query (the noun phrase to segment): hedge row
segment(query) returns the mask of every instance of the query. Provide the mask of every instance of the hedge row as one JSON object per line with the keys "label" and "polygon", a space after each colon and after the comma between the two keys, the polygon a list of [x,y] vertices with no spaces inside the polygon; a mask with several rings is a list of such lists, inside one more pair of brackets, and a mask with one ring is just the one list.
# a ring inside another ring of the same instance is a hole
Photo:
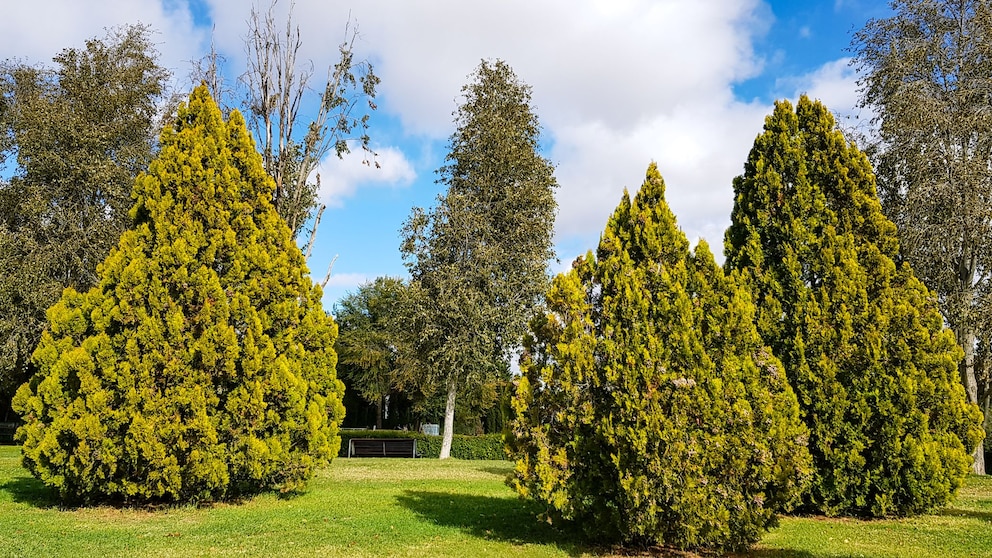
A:
{"label": "hedge row", "polygon": [[[507,458],[505,453],[503,435],[499,434],[491,434],[478,436],[456,435],[453,438],[450,455],[454,458],[469,460],[503,460]],[[338,457],[347,457],[349,440],[353,438],[415,438],[417,442],[417,457],[434,458],[439,457],[442,440],[442,436],[429,436],[418,432],[387,430],[344,430],[340,432],[341,438],[341,449]]]}

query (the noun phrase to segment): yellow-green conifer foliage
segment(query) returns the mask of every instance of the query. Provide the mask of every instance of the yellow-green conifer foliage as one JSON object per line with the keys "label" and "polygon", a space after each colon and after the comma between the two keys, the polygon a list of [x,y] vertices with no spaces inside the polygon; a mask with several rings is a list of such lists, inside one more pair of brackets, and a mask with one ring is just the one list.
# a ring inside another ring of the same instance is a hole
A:
{"label": "yellow-green conifer foliage", "polygon": [[971,450],[982,437],[978,407],[967,402],[956,369],[962,354],[949,330],[945,329],[934,298],[906,263],[900,263],[895,226],[882,214],[872,170],[866,156],[844,138],[825,106],[803,96],[794,110],[790,102],[778,102],[750,152],[743,175],[734,180],[736,201],[726,239],[726,269],[742,273],[759,308],[755,319],[760,333],[784,364],[808,427],[816,474],[805,503],[809,509],[823,513],[881,516],[919,513],[947,504],[969,470]]}
{"label": "yellow-green conifer foliage", "polygon": [[273,182],[265,173],[241,115],[234,111],[227,123],[202,85],[179,110],[174,126],[163,131],[159,155],[135,182],[133,224],[99,268],[99,285],[83,295],[69,288],[48,312],[49,326],[33,357],[40,371],[18,390],[14,403],[26,422],[17,435],[23,446],[23,465],[70,500],[203,501],[272,488],[295,491],[312,476],[315,467],[330,460],[340,448],[336,428],[343,415],[343,385],[335,378],[335,323],[322,311],[320,288],[312,283],[302,255],[291,239],[291,232],[271,205]]}
{"label": "yellow-green conifer foliage", "polygon": [[559,517],[579,523],[592,538],[638,544],[664,544],[684,548],[744,548],[757,541],[763,530],[775,522],[775,513],[797,503],[810,471],[806,431],[799,418],[798,404],[778,360],[762,344],[753,323],[754,305],[734,277],[725,277],[703,241],[692,252],[664,199],[664,182],[653,164],[633,201],[626,193],[603,233],[596,255],[578,259],[570,272],[556,277],[547,297],[548,312],[532,322],[533,335],[526,344],[510,442],[517,463],[511,482],[518,492],[547,505],[550,520]]}

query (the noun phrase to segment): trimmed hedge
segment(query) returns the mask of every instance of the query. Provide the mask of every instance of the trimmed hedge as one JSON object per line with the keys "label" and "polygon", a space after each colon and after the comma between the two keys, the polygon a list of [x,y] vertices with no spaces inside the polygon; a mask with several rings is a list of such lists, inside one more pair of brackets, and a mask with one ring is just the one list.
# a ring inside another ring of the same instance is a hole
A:
{"label": "trimmed hedge", "polygon": [[[455,434],[453,438],[450,456],[457,459],[474,460],[506,460],[503,434],[492,434],[477,436],[459,435]],[[338,457],[347,457],[349,440],[353,438],[415,438],[417,442],[417,456],[425,458],[439,458],[442,436],[430,436],[417,432],[389,430],[342,430],[340,434],[341,440],[341,448]]]}

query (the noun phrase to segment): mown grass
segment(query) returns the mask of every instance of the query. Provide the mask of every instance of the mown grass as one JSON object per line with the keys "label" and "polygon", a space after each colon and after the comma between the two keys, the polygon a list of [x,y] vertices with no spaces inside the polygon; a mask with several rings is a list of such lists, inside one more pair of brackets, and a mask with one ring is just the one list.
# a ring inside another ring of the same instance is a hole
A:
{"label": "mown grass", "polygon": [[[519,500],[503,483],[511,464],[498,461],[338,459],[313,480],[307,493],[287,499],[265,494],[238,504],[158,509],[123,509],[108,507],[62,509],[46,488],[20,468],[18,448],[0,446],[0,556],[100,557],[135,556],[171,557],[222,556],[454,556],[542,557],[610,555],[618,552],[582,540],[573,533],[534,520],[538,510],[532,503]],[[845,519],[785,518],[750,555],[766,558],[937,556],[941,558],[992,556],[992,479],[973,477],[955,505],[938,514],[909,519],[865,522]],[[647,554],[666,554],[657,548]]]}

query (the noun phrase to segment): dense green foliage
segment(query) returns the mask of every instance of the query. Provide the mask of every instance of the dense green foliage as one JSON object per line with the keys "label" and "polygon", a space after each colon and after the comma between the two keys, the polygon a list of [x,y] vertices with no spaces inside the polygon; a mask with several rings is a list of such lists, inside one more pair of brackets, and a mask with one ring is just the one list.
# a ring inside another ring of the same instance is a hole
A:
{"label": "dense green foliage", "polygon": [[552,514],[577,522],[594,538],[644,544],[665,544],[683,548],[712,547],[737,549],[749,546],[775,521],[775,513],[797,502],[809,471],[806,432],[799,419],[798,405],[779,362],[761,343],[753,323],[754,305],[733,277],[725,277],[703,241],[692,252],[664,198],[664,182],[653,164],[633,201],[626,195],[608,222],[595,256],[577,260],[571,272],[556,277],[547,298],[549,313],[533,321],[534,338],[526,345],[510,446],[518,462],[512,484],[521,494],[545,503]]}
{"label": "dense green foliage", "polygon": [[67,48],[54,58],[54,68],[32,66],[8,61],[0,66],[0,164],[6,163],[12,174],[7,182],[0,178],[0,416],[2,421],[15,390],[36,371],[30,359],[45,326],[45,310],[57,301],[66,286],[85,292],[98,282],[96,269],[128,226],[133,179],[147,166],[152,157],[158,108],[163,100],[168,73],[159,65],[148,27],[132,26],[108,33],[105,38],[88,40],[84,48]]}
{"label": "dense green foliage", "polygon": [[[992,391],[992,370],[976,351],[979,342],[986,352],[992,338],[992,211],[992,197],[988,196],[992,155],[992,111],[988,110],[989,77],[992,73],[992,3],[988,0],[891,0],[889,17],[869,20],[854,37],[852,48],[860,76],[861,104],[875,115],[869,144],[885,213],[898,227],[901,253],[912,265],[915,273],[937,296],[941,312],[965,352],[958,369],[970,401],[982,404],[988,416]],[[981,445],[975,451],[974,472],[986,472]]]}
{"label": "dense green foliage", "polygon": [[37,477],[71,500],[203,501],[271,488],[296,490],[338,451],[337,426],[343,411],[340,401],[343,387],[334,377],[336,325],[321,310],[321,289],[312,285],[303,257],[271,203],[273,182],[266,174],[240,114],[234,111],[227,123],[202,85],[179,110],[173,126],[162,131],[160,154],[134,183],[136,202],[130,213],[134,223],[98,269],[99,285],[82,294],[70,288],[48,312],[49,326],[33,356],[39,372],[18,390],[13,404],[26,423],[17,434],[23,445],[23,464]]}
{"label": "dense green foliage", "polygon": [[[416,319],[419,351],[446,396],[444,431],[445,444],[450,445],[457,393],[507,371],[510,351],[519,346],[528,318],[547,285],[547,263],[552,255],[552,236],[555,206],[553,165],[538,153],[540,127],[530,105],[530,90],[504,61],[482,62],[463,91],[464,101],[455,112],[456,131],[451,137],[445,166],[439,170],[440,180],[448,189],[429,213],[415,207],[405,227],[402,249],[419,303]],[[442,447],[441,458],[447,457],[447,449]]]}
{"label": "dense green foliage", "polygon": [[865,155],[847,141],[824,106],[803,96],[794,110],[789,102],[779,102],[755,142],[742,175],[734,180],[735,205],[726,238],[726,269],[741,272],[757,303],[756,324],[761,335],[783,363],[809,429],[816,474],[805,504],[811,509],[829,514],[848,513],[878,516],[920,513],[946,504],[963,481],[971,463],[969,453],[982,437],[978,407],[967,402],[956,368],[962,352],[943,323],[934,298],[906,263],[899,264],[895,226],[882,214],[871,167]]}
{"label": "dense green foliage", "polygon": [[[506,453],[504,447],[504,438],[502,434],[471,435],[463,435],[455,434],[453,437],[450,457],[469,460],[501,460],[506,459]],[[418,432],[391,430],[342,430],[340,434],[341,440],[341,448],[338,456],[347,456],[349,440],[353,438],[415,438],[417,442],[417,451],[418,457],[431,458],[439,457],[442,443],[442,439],[438,436],[430,436]]]}
{"label": "dense green foliage", "polygon": [[415,337],[406,318],[411,304],[408,285],[401,279],[389,277],[379,277],[345,296],[335,305],[334,314],[339,327],[339,335],[335,347],[339,357],[339,375],[349,381],[349,385],[356,389],[364,399],[376,406],[376,427],[381,429],[384,409],[384,400],[392,392],[403,389],[414,398],[421,393],[417,386],[421,364],[416,352]]}

